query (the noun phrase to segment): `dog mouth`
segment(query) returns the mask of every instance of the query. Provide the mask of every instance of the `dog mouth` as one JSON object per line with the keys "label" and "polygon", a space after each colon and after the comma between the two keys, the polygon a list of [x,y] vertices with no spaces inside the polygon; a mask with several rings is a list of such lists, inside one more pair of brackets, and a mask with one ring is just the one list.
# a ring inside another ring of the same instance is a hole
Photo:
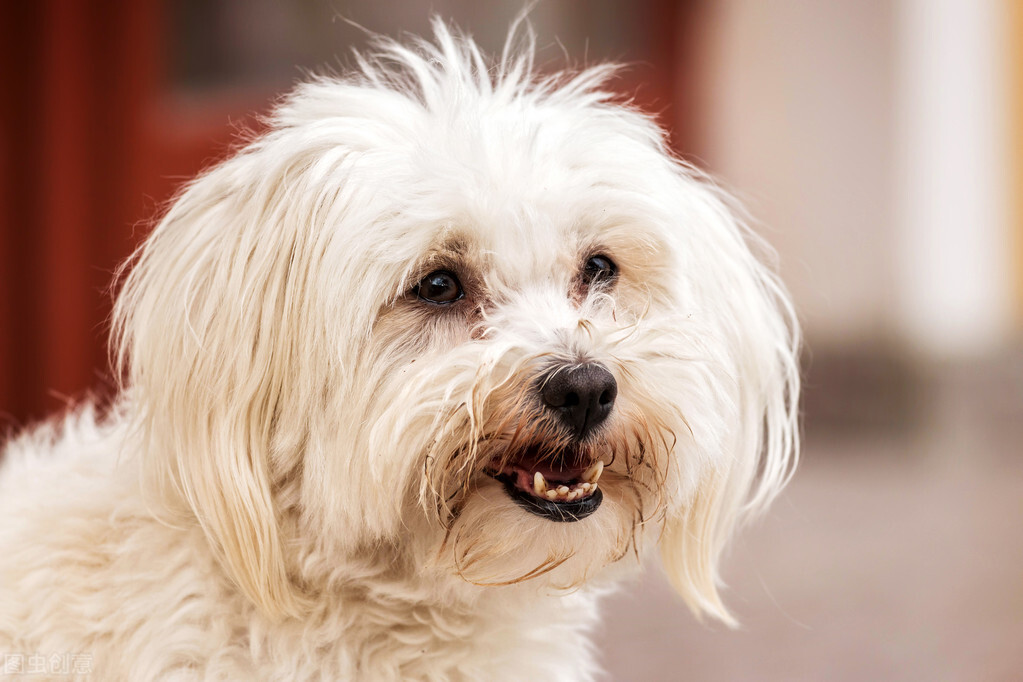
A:
{"label": "dog mouth", "polygon": [[579,456],[565,454],[555,457],[543,456],[537,448],[527,448],[510,458],[501,458],[498,468],[486,471],[490,476],[503,483],[507,494],[524,510],[552,521],[561,522],[575,522],[587,517],[598,509],[603,499],[603,493],[597,485],[605,464],[599,459],[592,462],[583,462]]}

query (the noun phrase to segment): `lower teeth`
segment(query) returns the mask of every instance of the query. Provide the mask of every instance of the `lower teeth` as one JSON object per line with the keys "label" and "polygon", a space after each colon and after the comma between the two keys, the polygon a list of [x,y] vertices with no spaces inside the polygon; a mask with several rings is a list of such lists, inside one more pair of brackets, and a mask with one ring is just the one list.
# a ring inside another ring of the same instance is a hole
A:
{"label": "lower teeth", "polygon": [[542,490],[535,488],[533,492],[539,497],[543,497],[549,500],[571,501],[590,494],[597,488],[597,484],[581,483],[570,488],[563,485],[556,488]]}
{"label": "lower teeth", "polygon": [[534,472],[532,484],[532,491],[536,496],[550,500],[571,501],[593,493],[597,488],[597,480],[602,472],[603,464],[599,459],[582,474],[581,481],[570,486],[563,484],[550,487],[541,472]]}

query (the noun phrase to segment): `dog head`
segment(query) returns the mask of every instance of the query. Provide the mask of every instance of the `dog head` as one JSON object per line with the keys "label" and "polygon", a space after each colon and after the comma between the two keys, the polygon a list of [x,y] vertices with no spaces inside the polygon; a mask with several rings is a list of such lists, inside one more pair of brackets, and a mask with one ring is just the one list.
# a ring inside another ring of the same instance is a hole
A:
{"label": "dog head", "polygon": [[227,571],[246,594],[270,613],[299,613],[307,591],[347,558],[388,546],[418,571],[468,585],[534,584],[568,589],[605,574],[658,544],[671,581],[694,610],[728,618],[717,594],[717,558],[738,520],[769,502],[790,474],[796,453],[797,327],[784,291],[751,250],[752,240],[720,192],[666,150],[662,131],[604,89],[610,66],[546,78],[534,76],[530,33],[490,68],[474,44],[437,23],[435,43],[381,43],[355,74],[302,84],[278,106],[265,133],[185,187],[140,250],[116,305],[115,336],[127,389],[145,438],[145,467],[153,486],[199,521]]}

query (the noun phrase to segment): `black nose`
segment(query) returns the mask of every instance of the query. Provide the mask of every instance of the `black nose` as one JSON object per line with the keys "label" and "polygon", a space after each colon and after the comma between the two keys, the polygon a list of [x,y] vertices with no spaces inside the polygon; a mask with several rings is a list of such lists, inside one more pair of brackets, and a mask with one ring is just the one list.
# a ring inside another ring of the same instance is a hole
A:
{"label": "black nose", "polygon": [[617,393],[617,384],[612,374],[600,364],[587,364],[568,368],[564,368],[553,372],[541,387],[542,400],[547,407],[559,415],[562,422],[570,429],[577,438],[582,439],[594,428],[604,421],[611,412]]}

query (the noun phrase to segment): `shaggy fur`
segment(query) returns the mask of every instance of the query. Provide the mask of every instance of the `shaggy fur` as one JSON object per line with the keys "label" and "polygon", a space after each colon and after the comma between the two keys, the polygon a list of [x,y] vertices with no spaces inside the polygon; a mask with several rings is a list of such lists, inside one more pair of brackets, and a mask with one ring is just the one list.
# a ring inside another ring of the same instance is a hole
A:
{"label": "shaggy fur", "polygon": [[[750,249],[754,242],[719,191],[667,151],[659,128],[604,89],[610,66],[544,78],[534,75],[531,31],[515,30],[503,56],[490,67],[473,43],[437,23],[435,42],[380,43],[352,74],[301,84],[277,106],[266,133],[186,186],[130,263],[116,306],[113,337],[124,388],[112,413],[99,419],[89,407],[12,439],[0,470],[0,653],[87,653],[95,680],[586,680],[599,670],[586,636],[599,594],[657,547],[671,582],[693,611],[731,620],[718,597],[717,560],[737,523],[772,500],[790,474],[796,457],[797,329],[785,292]],[[558,523],[525,511],[491,475],[527,449],[605,463],[600,508],[581,521]],[[553,375],[585,365],[606,367],[618,384],[611,416],[585,439],[573,438],[535,396]],[[448,305],[424,301],[416,284],[437,270],[457,275],[465,297]],[[588,280],[587,265],[594,254],[614,261],[617,277]]]}

